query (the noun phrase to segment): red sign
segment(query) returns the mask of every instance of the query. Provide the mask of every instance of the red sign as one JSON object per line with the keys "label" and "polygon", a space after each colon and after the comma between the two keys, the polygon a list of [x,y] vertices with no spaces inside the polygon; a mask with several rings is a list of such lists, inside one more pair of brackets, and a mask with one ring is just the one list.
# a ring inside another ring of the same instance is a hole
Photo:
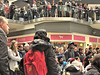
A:
{"label": "red sign", "polygon": [[51,40],[72,40],[72,35],[51,35]]}
{"label": "red sign", "polygon": [[28,36],[26,37],[16,38],[16,41],[19,42],[24,42],[33,41],[33,36]]}
{"label": "red sign", "polygon": [[98,43],[100,43],[100,39],[98,39]]}
{"label": "red sign", "polygon": [[97,38],[95,38],[89,37],[89,42],[93,42],[97,43]]}
{"label": "red sign", "polygon": [[85,41],[85,36],[82,36],[74,35],[74,40],[83,41]]}

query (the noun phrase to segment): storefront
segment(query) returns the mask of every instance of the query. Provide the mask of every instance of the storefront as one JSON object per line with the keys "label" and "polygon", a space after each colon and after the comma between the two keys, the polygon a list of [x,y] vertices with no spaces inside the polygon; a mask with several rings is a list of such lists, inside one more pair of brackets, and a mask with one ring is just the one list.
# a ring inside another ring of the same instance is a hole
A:
{"label": "storefront", "polygon": [[[100,49],[100,37],[98,37],[89,35],[74,33],[48,33],[48,37],[49,37],[53,46],[57,46],[61,47],[65,45],[68,45],[69,42],[74,42],[77,47],[79,48],[83,48],[85,51],[85,48],[89,48],[91,46],[93,48],[99,47]],[[33,36],[35,35],[31,34],[29,35],[20,36],[14,37],[8,37],[8,46],[12,40],[16,40],[19,44],[21,44],[25,42],[31,43],[29,42],[33,41]]]}

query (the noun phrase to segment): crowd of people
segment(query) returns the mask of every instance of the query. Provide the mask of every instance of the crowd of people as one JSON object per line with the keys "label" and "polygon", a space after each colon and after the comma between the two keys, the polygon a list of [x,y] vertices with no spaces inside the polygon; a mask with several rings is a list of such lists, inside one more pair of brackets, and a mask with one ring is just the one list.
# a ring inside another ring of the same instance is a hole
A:
{"label": "crowd of people", "polygon": [[[54,52],[55,59],[56,61],[54,62],[58,64],[55,64],[58,66],[54,68],[57,68],[58,74],[54,74],[57,75],[70,75],[68,74],[73,75],[92,75],[90,74],[94,75],[98,75],[100,74],[99,71],[100,67],[99,66],[100,62],[99,61],[100,57],[98,56],[100,56],[99,52],[100,54],[100,49],[98,48],[94,48],[90,47],[85,49],[85,50],[81,48],[78,49],[77,47],[78,46],[73,43],[75,42],[69,42],[69,44],[68,45],[64,45],[63,47],[54,46],[52,51]],[[17,41],[13,40],[11,43],[11,47],[10,45],[8,53],[10,60],[9,64],[11,72],[14,72],[18,67],[18,70],[20,66],[19,66],[18,62],[22,61],[20,60],[23,59],[26,54],[30,49],[30,46],[31,48],[32,44],[29,45],[28,43],[24,43],[22,46],[22,44],[17,46]],[[16,66],[12,64],[13,62],[11,61],[15,60],[14,63],[16,62],[17,63]],[[45,52],[45,49],[41,47],[37,49],[41,50],[39,49],[44,49]],[[53,57],[51,60],[53,59],[54,61]],[[37,40],[40,41],[42,40]],[[15,74],[10,74],[13,75]],[[52,63],[51,65],[53,65]]]}
{"label": "crowd of people", "polygon": [[42,17],[70,17],[78,19],[83,19],[87,21],[92,20],[92,21],[99,20],[100,18],[100,7],[95,6],[95,8],[91,7],[88,7],[88,4],[77,3],[73,0],[72,1],[71,3],[69,0],[68,0],[65,2],[64,2],[61,0],[60,0],[57,2],[54,1],[56,0],[52,0],[52,3],[49,2],[45,0],[43,1],[35,0],[37,1],[33,0],[33,4],[31,3],[30,5],[28,2],[27,6],[19,7],[13,3],[10,6],[8,2],[6,5],[5,5],[2,0],[0,0],[0,15],[5,16],[9,19],[19,20],[24,21],[35,19]]}
{"label": "crowd of people", "polygon": [[[99,52],[100,54],[100,49],[98,48],[94,48],[90,47],[85,49],[85,50],[81,48],[78,49],[76,45],[75,46],[73,42],[71,42],[68,44],[68,48],[66,44],[64,47],[60,47],[56,46],[54,49],[56,60],[58,64],[59,75],[67,75],[67,73],[70,73],[70,75],[99,75],[100,73],[98,72],[99,68],[95,70],[93,69],[96,69],[92,67],[94,66],[98,66],[93,64],[94,61],[92,60],[99,61],[94,59],[94,57],[96,57],[100,55]],[[95,74],[92,73],[94,72]],[[99,63],[100,65],[100,62]],[[97,72],[99,73],[96,73]]]}
{"label": "crowd of people", "polygon": [[10,45],[11,46],[7,47],[7,36],[6,36],[9,32],[8,22],[7,19],[1,16],[0,17],[0,75],[100,75],[100,49],[98,48],[93,48],[91,47],[87,48],[84,50],[81,48],[78,49],[77,47],[78,46],[73,43],[75,42],[69,42],[68,47],[65,44],[64,47],[53,47],[51,43],[50,44],[50,40],[47,36],[47,34],[46,30],[42,29],[40,29],[35,32],[34,39],[31,43],[30,45],[27,43],[19,45],[18,46],[18,42],[16,40],[12,40]]}

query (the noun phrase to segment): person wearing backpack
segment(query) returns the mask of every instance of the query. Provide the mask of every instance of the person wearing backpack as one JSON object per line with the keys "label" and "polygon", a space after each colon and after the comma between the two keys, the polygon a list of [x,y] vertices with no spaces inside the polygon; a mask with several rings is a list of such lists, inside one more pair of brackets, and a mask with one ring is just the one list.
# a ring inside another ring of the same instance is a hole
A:
{"label": "person wearing backpack", "polygon": [[31,50],[29,50],[26,54],[24,58],[24,69],[25,75],[58,75],[57,66],[56,60],[55,59],[55,55],[53,51],[52,45],[50,44],[50,40],[47,36],[47,34],[46,30],[42,29],[41,29],[37,31],[36,32],[34,38],[34,40],[31,45]]}

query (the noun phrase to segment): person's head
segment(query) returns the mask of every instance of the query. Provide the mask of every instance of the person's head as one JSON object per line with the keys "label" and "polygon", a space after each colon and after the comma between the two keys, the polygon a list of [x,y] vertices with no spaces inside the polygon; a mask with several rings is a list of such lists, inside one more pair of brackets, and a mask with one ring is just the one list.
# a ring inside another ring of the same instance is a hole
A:
{"label": "person's head", "polygon": [[97,50],[97,54],[100,54],[100,50]]}
{"label": "person's head", "polygon": [[66,1],[69,2],[69,0]]}
{"label": "person's head", "polygon": [[7,35],[9,32],[8,22],[7,19],[5,17],[0,16],[0,27]]}
{"label": "person's head", "polygon": [[97,47],[96,50],[97,51],[100,49]]}
{"label": "person's head", "polygon": [[75,57],[76,60],[80,62],[81,62],[80,58],[79,57]]}
{"label": "person's head", "polygon": [[63,45],[65,46],[63,47],[65,52],[67,49],[67,45]]}
{"label": "person's head", "polygon": [[88,53],[89,49],[87,47],[85,50],[85,53]]}
{"label": "person's head", "polygon": [[74,45],[73,41],[72,43],[71,41],[68,45],[69,50],[70,49],[73,49]]}
{"label": "person's head", "polygon": [[99,70],[100,73],[100,54],[98,54],[94,56],[91,64],[96,68]]}
{"label": "person's head", "polygon": [[25,50],[29,51],[29,44],[25,44],[24,47]]}
{"label": "person's head", "polygon": [[60,55],[61,54],[63,54],[64,50],[62,46],[61,48],[59,48]]}
{"label": "person's head", "polygon": [[13,3],[12,1],[12,5],[15,5],[14,1]]}
{"label": "person's head", "polygon": [[47,33],[45,29],[41,29],[37,30],[35,34],[34,39],[40,39],[46,41],[46,42],[50,42],[50,39],[47,37]]}
{"label": "person's head", "polygon": [[88,6],[86,5],[88,4],[84,4],[84,7]]}
{"label": "person's head", "polygon": [[58,46],[55,47],[55,52],[58,52]]}
{"label": "person's head", "polygon": [[59,0],[59,2],[62,2],[62,0]]}
{"label": "person's head", "polygon": [[90,10],[93,10],[93,7],[90,7]]}
{"label": "person's head", "polygon": [[82,3],[80,3],[79,6],[82,6]]}
{"label": "person's head", "polygon": [[30,4],[27,4],[27,7],[30,7]]}
{"label": "person's head", "polygon": [[75,3],[75,1],[73,0],[72,3]]}
{"label": "person's head", "polygon": [[17,43],[17,41],[16,40],[12,40],[10,45],[10,49],[17,54],[15,55],[18,56],[17,51],[17,46],[18,48]]}
{"label": "person's head", "polygon": [[18,50],[23,51],[23,45],[19,45],[18,48]]}
{"label": "person's head", "polygon": [[83,49],[81,48],[79,48],[79,53],[82,54],[83,54]]}
{"label": "person's head", "polygon": [[74,52],[77,52],[78,51],[77,47],[74,47]]}
{"label": "person's head", "polygon": [[59,64],[63,64],[63,57],[64,56],[60,55],[57,57],[58,59]]}
{"label": "person's head", "polygon": [[9,2],[8,1],[7,6],[9,6]]}
{"label": "person's head", "polygon": [[52,3],[56,3],[54,2],[56,1],[52,0]]}
{"label": "person's head", "polygon": [[51,5],[49,1],[48,4],[49,5]]}
{"label": "person's head", "polygon": [[75,3],[76,6],[79,4]]}
{"label": "person's head", "polygon": [[92,47],[90,47],[89,50],[92,51]]}

